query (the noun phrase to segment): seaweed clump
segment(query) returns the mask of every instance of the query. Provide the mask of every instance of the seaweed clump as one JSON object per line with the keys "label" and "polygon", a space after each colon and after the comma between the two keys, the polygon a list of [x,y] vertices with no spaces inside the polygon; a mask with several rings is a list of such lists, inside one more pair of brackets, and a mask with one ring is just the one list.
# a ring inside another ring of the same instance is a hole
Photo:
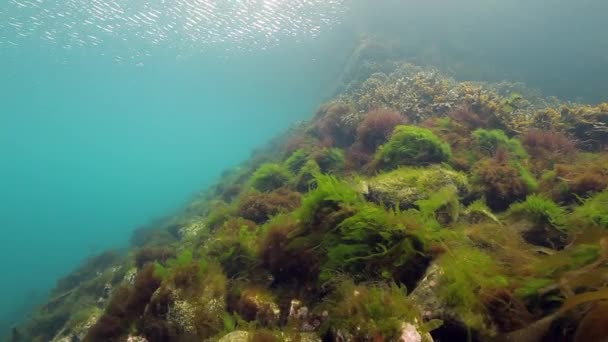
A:
{"label": "seaweed clump", "polygon": [[335,292],[326,301],[325,305],[329,308],[328,312],[329,320],[327,325],[332,327],[334,331],[327,331],[328,335],[339,335],[341,331],[349,332],[352,339],[359,340],[398,340],[403,336],[411,334],[415,336],[421,341],[432,341],[427,333],[440,325],[441,321],[434,321],[421,326],[421,316],[416,306],[408,297],[405,289],[395,284],[381,285],[356,285],[351,281],[346,280],[337,284]]}
{"label": "seaweed clump", "polygon": [[251,177],[251,186],[255,189],[261,192],[269,192],[277,189],[283,186],[288,183],[291,177],[290,173],[280,165],[271,163],[267,163],[260,166]]}
{"label": "seaweed clump", "polygon": [[380,147],[376,153],[375,158],[375,162],[379,169],[393,169],[403,165],[425,165],[447,161],[451,155],[451,150],[449,146],[429,130],[414,126],[404,126],[402,125],[395,128],[388,142]]}
{"label": "seaweed clump", "polygon": [[300,194],[283,188],[272,192],[260,193],[252,192],[244,194],[240,199],[238,205],[238,213],[244,218],[252,221],[258,224],[264,223],[272,217],[282,211],[290,211],[300,206]]}

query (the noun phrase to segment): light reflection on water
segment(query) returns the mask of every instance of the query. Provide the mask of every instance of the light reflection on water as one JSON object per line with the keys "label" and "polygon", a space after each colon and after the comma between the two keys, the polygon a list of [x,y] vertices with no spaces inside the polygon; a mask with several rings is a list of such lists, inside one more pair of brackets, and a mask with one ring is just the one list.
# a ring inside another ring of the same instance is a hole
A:
{"label": "light reflection on water", "polygon": [[19,45],[28,40],[39,39],[39,43],[55,48],[70,49],[99,47],[107,54],[109,50],[116,61],[137,60],[150,48],[157,46],[176,50],[176,54],[199,52],[211,46],[231,51],[267,49],[286,39],[294,41],[316,37],[323,31],[339,23],[345,8],[345,0],[169,0],[144,1],[121,0],[9,0],[4,9],[0,9],[0,48]]}

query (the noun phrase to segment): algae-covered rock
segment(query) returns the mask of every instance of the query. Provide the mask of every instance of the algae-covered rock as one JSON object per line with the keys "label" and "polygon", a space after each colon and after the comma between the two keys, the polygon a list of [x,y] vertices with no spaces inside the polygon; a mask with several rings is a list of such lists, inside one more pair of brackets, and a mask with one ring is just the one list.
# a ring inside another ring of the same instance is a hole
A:
{"label": "algae-covered rock", "polygon": [[102,314],[102,310],[96,307],[91,307],[91,308],[83,310],[74,315],[73,317],[64,327],[52,340],[52,342],[64,342],[79,341],[83,340],[89,330],[97,321]]}
{"label": "algae-covered rock", "polygon": [[443,273],[442,269],[437,264],[433,264],[428,268],[424,277],[419,283],[415,290],[408,296],[419,308],[423,318],[428,320],[435,319],[439,319],[443,321],[443,325],[438,331],[439,335],[444,330],[448,330],[452,333],[451,340],[455,341],[466,340],[467,329],[466,325],[455,309],[447,305],[438,295]]}
{"label": "algae-covered rock", "polygon": [[[313,333],[300,333],[296,334],[280,332],[275,332],[277,333],[273,335],[277,341],[292,342],[320,342],[321,338]],[[238,331],[234,331],[227,334],[220,338],[217,342],[249,342],[256,339],[256,333],[247,331],[240,330]],[[260,341],[263,339],[258,337]]]}
{"label": "algae-covered rock", "polygon": [[260,288],[249,288],[242,291],[241,296],[236,306],[236,310],[242,318],[248,321],[254,321],[267,326],[272,326],[277,324],[279,320],[281,311],[278,305],[275,301],[272,294],[268,291]]}
{"label": "algae-covered rock", "polygon": [[563,106],[561,112],[561,118],[569,125],[569,132],[579,139],[581,143],[581,147],[587,150],[594,151],[600,150],[605,147],[608,140],[608,103],[604,103],[597,106],[581,106],[575,107]]}
{"label": "algae-covered rock", "polygon": [[438,321],[424,322],[416,304],[406,294],[405,288],[396,284],[361,284],[357,285],[351,281],[344,281],[336,285],[336,289],[328,298],[326,304],[320,307],[328,306],[328,337],[334,341],[402,341],[411,342],[420,341],[429,342],[434,339],[427,333],[437,327]]}
{"label": "algae-covered rock", "polygon": [[246,331],[235,331],[230,333],[229,333],[221,338],[220,338],[218,342],[249,342],[250,338],[250,333]]}
{"label": "algae-covered rock", "polygon": [[288,317],[289,324],[294,326],[298,330],[302,332],[308,332],[317,331],[323,322],[325,322],[328,318],[329,314],[327,310],[322,311],[319,315],[310,311],[307,306],[304,305],[302,301],[295,299],[291,301]]}
{"label": "algae-covered rock", "polygon": [[[508,284],[508,280],[503,276],[500,268],[491,256],[470,246],[454,247],[437,259],[427,270],[425,275],[416,288],[409,296],[421,312],[423,321],[438,319],[444,323],[439,328],[433,331],[433,336],[439,340],[459,341],[486,340],[495,334],[496,329],[493,322],[491,313],[487,312],[488,298],[496,297],[495,293],[500,293]],[[515,310],[509,315],[518,314]]]}
{"label": "algae-covered rock", "polygon": [[470,189],[466,175],[460,172],[448,169],[444,167],[435,166],[430,168],[403,168],[376,176],[362,183],[362,190],[365,196],[369,201],[389,207],[398,208],[403,210],[414,207],[416,201],[429,198],[432,194],[447,186],[452,186],[456,188],[459,197],[463,197],[470,193]]}

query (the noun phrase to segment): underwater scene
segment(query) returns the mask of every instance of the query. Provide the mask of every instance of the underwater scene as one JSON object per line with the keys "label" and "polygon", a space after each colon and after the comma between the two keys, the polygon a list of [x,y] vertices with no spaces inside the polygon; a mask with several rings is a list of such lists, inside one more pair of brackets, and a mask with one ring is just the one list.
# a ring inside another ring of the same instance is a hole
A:
{"label": "underwater scene", "polygon": [[608,33],[605,21],[608,5],[604,0],[93,0],[7,0],[0,4],[0,220],[3,275],[0,284],[0,342],[304,341],[435,342],[596,342],[608,341]]}

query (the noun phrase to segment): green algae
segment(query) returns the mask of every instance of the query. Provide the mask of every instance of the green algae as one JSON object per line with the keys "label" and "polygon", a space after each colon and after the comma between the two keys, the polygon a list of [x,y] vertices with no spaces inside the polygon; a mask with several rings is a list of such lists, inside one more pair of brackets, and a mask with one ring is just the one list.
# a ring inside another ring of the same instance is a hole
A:
{"label": "green algae", "polygon": [[447,305],[453,307],[467,325],[473,329],[485,330],[485,319],[486,313],[483,306],[482,295],[498,289],[505,288],[509,285],[509,279],[504,275],[499,266],[490,255],[474,248],[463,246],[449,251],[437,261],[441,271],[440,280],[442,284],[438,293]]}
{"label": "green algae", "polygon": [[566,216],[566,211],[551,200],[539,195],[531,195],[527,197],[525,201],[513,204],[508,211],[509,215],[524,217],[538,224],[550,224],[557,228],[563,229],[565,224]]}
{"label": "green algae", "polygon": [[608,189],[598,194],[583,201],[582,205],[576,208],[569,219],[572,225],[577,225],[582,228],[587,227],[600,227],[604,229],[608,229]]}
{"label": "green algae", "polygon": [[328,234],[323,244],[327,254],[326,260],[322,266],[319,281],[324,282],[329,280],[336,274],[345,273],[356,279],[362,280],[369,279],[391,279],[403,268],[411,268],[410,262],[415,261],[417,255],[424,255],[424,245],[420,239],[408,232],[406,225],[408,224],[398,213],[388,212],[377,206],[366,205],[356,209],[356,213],[340,222],[335,231]]}
{"label": "green algae", "polygon": [[269,192],[277,189],[288,183],[292,176],[285,168],[278,164],[267,163],[260,166],[253,174],[250,181],[252,187],[261,192]]}
{"label": "green algae", "polygon": [[380,169],[393,169],[403,165],[424,165],[443,162],[448,160],[451,156],[451,150],[449,145],[444,142],[429,130],[420,127],[400,125],[395,128],[389,140],[386,144],[380,146],[375,156],[375,162]]}
{"label": "green algae", "polygon": [[315,178],[316,188],[307,194],[302,201],[302,206],[297,210],[297,215],[304,225],[315,224],[315,220],[318,220],[318,215],[324,208],[336,205],[341,206],[346,206],[355,204],[363,201],[361,194],[356,191],[351,185],[344,181],[331,176],[324,175],[320,175]]}
{"label": "green algae", "polygon": [[[395,340],[399,338],[404,323],[417,324],[421,321],[421,316],[413,302],[409,300],[405,289],[393,283],[386,285],[375,284],[363,285],[356,285],[351,281],[345,280],[336,285],[336,290],[326,301],[330,319],[327,325],[350,332],[355,339],[366,339],[373,338],[378,339]],[[428,335],[422,339],[428,342]],[[427,328],[434,328],[430,324]],[[427,331],[420,331],[423,335]]]}
{"label": "green algae", "polygon": [[516,157],[520,159],[525,159],[529,157],[522,145],[520,141],[514,138],[508,138],[505,132],[499,129],[488,130],[484,129],[477,129],[472,133],[481,149],[491,155],[495,154],[500,147],[511,153]]}
{"label": "green algae", "polygon": [[298,174],[304,165],[307,163],[309,155],[304,149],[299,149],[294,152],[284,161],[284,165],[288,170],[294,174]]}

